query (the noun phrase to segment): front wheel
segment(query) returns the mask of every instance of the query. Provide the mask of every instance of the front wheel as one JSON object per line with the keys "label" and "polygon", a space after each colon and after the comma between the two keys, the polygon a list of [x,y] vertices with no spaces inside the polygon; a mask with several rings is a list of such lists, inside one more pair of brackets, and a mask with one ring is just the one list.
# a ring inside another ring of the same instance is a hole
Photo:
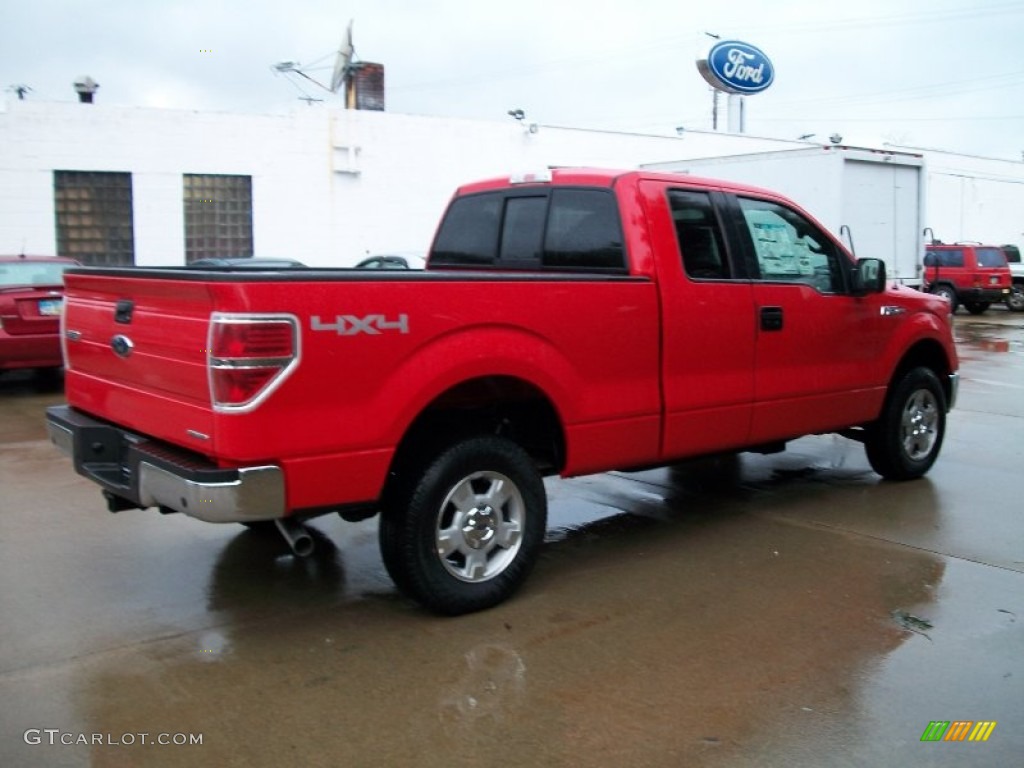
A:
{"label": "front wheel", "polygon": [[414,472],[386,497],[379,530],[382,557],[389,574],[402,592],[440,614],[457,615],[493,607],[514,593],[523,582],[537,559],[546,527],[547,509],[543,482],[530,457],[518,445],[506,439],[492,436],[477,436],[456,443]]}
{"label": "front wheel", "polygon": [[868,461],[875,472],[890,480],[910,480],[924,475],[934,463],[940,451],[944,436],[946,416],[946,398],[938,378],[930,368],[918,367],[907,372],[892,386],[880,418],[866,429],[865,446]]}
{"label": "front wheel", "polygon": [[1006,300],[1006,304],[1009,310],[1017,312],[1024,311],[1024,284],[1014,283],[1011,287],[1009,295]]}
{"label": "front wheel", "polygon": [[970,314],[975,315],[983,314],[989,308],[990,304],[989,302],[965,302],[964,305]]}

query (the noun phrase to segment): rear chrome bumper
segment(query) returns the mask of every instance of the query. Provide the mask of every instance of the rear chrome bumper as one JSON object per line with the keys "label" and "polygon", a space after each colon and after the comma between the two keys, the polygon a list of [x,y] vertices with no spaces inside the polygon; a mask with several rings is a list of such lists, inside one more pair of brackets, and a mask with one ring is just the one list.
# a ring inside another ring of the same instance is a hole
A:
{"label": "rear chrome bumper", "polygon": [[160,507],[164,512],[175,511],[207,522],[249,522],[283,517],[286,513],[284,476],[280,467],[272,465],[227,469],[217,467],[200,457],[132,433],[111,424],[94,419],[68,406],[56,406],[47,409],[47,424],[51,441],[72,458],[76,472],[101,485],[111,511],[132,508]]}

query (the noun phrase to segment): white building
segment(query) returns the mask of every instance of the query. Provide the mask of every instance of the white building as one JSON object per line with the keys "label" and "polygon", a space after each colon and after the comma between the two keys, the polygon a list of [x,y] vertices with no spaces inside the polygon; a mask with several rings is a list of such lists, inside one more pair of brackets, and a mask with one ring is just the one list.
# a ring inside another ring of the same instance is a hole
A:
{"label": "white building", "polygon": [[[299,107],[286,115],[250,115],[153,109],[96,104],[11,101],[0,115],[0,253],[62,253],[90,263],[178,265],[206,255],[246,255],[294,258],[314,266],[350,266],[370,252],[426,251],[443,208],[457,184],[484,177],[560,165],[632,168],[647,163],[791,149],[815,144],[722,133],[687,131],[679,135],[641,135],[522,123],[457,120],[315,106]],[[1024,164],[929,152],[929,222],[939,238],[1024,242]]]}

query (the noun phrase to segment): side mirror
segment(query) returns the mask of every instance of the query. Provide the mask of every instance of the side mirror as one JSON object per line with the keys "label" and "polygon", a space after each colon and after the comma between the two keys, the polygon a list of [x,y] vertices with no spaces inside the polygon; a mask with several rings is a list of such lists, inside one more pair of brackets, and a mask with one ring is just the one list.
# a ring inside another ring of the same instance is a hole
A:
{"label": "side mirror", "polygon": [[853,295],[865,295],[871,293],[876,293],[884,291],[886,286],[886,268],[883,260],[871,258],[863,258],[858,260],[856,267],[853,271],[852,289]]}

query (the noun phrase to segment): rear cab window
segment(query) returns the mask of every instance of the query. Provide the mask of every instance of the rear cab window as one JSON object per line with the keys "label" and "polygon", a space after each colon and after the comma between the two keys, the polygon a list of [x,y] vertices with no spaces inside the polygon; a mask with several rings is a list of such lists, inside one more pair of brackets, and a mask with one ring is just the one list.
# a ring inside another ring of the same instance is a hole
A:
{"label": "rear cab window", "polygon": [[628,271],[621,222],[615,197],[610,189],[556,187],[545,189],[513,189],[479,193],[456,198],[449,207],[436,236],[430,259],[432,266],[556,271],[624,273]]}
{"label": "rear cab window", "polygon": [[482,266],[493,265],[496,259],[502,211],[502,199],[499,195],[483,194],[458,198],[450,205],[435,241],[430,258],[431,263],[449,266]]}

